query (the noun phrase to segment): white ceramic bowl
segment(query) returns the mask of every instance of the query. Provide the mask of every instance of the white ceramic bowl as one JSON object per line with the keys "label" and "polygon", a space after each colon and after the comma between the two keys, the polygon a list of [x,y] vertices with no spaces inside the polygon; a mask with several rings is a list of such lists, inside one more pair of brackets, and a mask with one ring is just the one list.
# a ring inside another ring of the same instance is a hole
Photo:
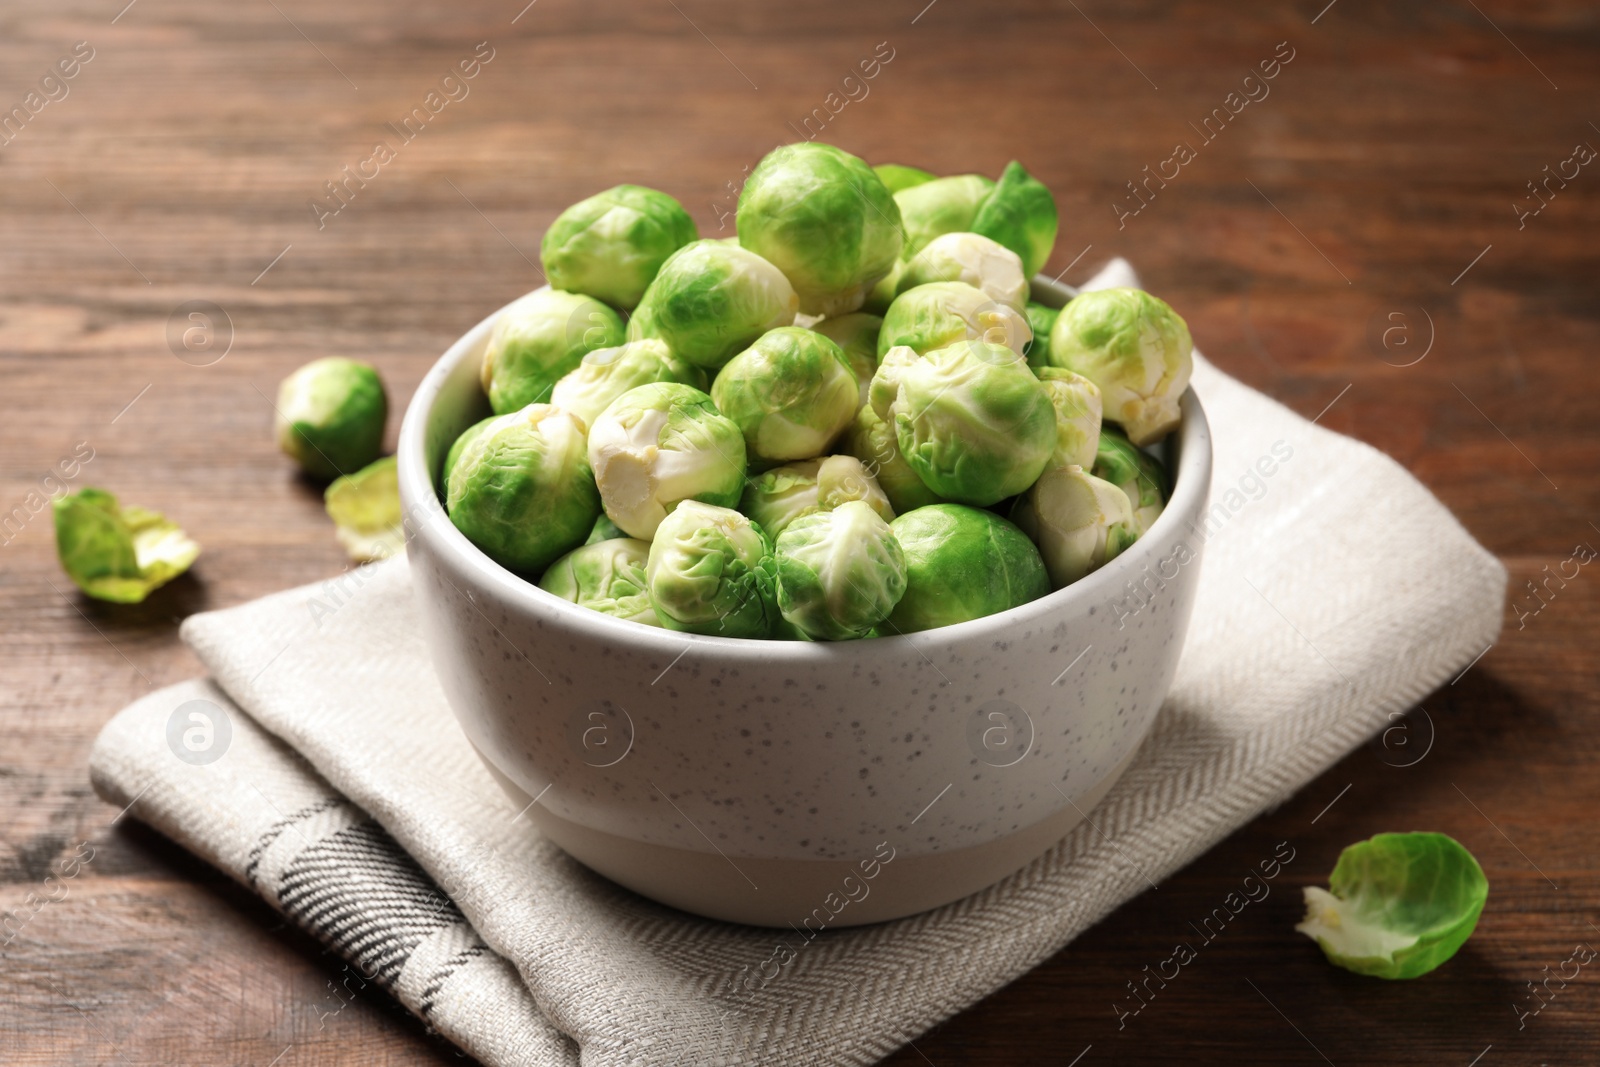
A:
{"label": "white ceramic bowl", "polygon": [[[945,904],[991,884],[1043,853],[1083,818],[1115,782],[1147,732],[1173,678],[1198,582],[1200,540],[1192,535],[1206,506],[1212,456],[1206,418],[1192,390],[1182,398],[1183,427],[1163,445],[1176,488],[1163,514],[1130,550],[1076,584],[1006,613],[912,635],[838,643],[756,641],[691,635],[625,622],[571,604],[498,567],[449,523],[434,484],[453,437],[488,412],[477,378],[492,315],[455,342],[421,383],[405,415],[397,457],[415,592],[435,669],[461,726],[493,774],[545,835],[588,867],[649,897],[691,912],[746,923],[814,929],[886,920]],[[1072,292],[1040,278],[1034,298],[1059,306]]]}

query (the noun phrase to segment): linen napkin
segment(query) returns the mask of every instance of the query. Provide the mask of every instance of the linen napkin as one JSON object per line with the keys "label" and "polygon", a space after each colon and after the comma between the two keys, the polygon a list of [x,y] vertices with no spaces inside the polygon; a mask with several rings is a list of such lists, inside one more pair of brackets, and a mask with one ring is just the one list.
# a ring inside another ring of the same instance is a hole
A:
{"label": "linen napkin", "polygon": [[[1175,682],[1150,735],[1119,783],[1086,822],[1030,866],[964,900],[913,918],[815,936],[717,923],[663,908],[591,874],[542,838],[484,771],[456,724],[428,663],[402,558],[185,622],[182,633],[211,674],[140,699],[106,725],[90,760],[98,792],[246,884],[349,961],[341,986],[353,997],[370,983],[386,989],[466,1051],[491,1065],[869,1064],[1030,969],[1115,908],[1291,794],[1481,654],[1499,634],[1506,572],[1414,478],[1374,449],[1316,426],[1197,358],[1193,381],[1213,424],[1214,479],[1195,614]],[[1085,288],[1138,284],[1128,264],[1115,260]]]}

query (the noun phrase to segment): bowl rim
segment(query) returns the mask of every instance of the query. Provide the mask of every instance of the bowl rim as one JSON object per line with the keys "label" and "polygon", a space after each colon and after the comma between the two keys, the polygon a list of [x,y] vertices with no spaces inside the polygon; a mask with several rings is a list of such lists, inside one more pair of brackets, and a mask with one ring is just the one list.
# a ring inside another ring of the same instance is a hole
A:
{"label": "bowl rim", "polygon": [[[435,490],[426,457],[427,420],[441,390],[463,360],[480,346],[503,308],[496,309],[453,343],[418,384],[403,417],[397,448],[398,476],[408,549],[413,540],[428,542],[428,548],[453,562],[452,570],[468,575],[521,612],[553,618],[563,628],[595,641],[616,640],[675,656],[695,647],[710,649],[735,661],[809,663],[885,656],[907,648],[921,655],[929,643],[963,644],[986,640],[1003,640],[1015,627],[1042,624],[1064,611],[1074,614],[1115,600],[1114,592],[1159,556],[1156,549],[1188,514],[1198,515],[1209,492],[1213,457],[1208,419],[1191,383],[1180,399],[1183,420],[1178,430],[1179,460],[1172,477],[1174,489],[1160,516],[1135,544],[1102,567],[1073,583],[1015,608],[973,620],[911,633],[841,642],[782,641],[697,634],[638,624],[588,609],[557,596],[496,563],[473,544],[450,522]],[[1032,295],[1044,294],[1062,304],[1077,294],[1077,290],[1038,274],[1032,281]]]}

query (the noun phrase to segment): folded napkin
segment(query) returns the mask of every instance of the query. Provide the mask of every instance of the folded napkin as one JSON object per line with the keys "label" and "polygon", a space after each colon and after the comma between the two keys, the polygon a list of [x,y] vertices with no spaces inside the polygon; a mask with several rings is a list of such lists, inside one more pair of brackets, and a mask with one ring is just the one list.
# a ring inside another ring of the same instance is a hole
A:
{"label": "folded napkin", "polygon": [[[1114,908],[1187,863],[1256,815],[1281,802],[1484,651],[1500,631],[1506,573],[1429,492],[1385,455],[1309,422],[1198,359],[1193,381],[1213,424],[1215,473],[1200,586],[1177,679],[1146,743],[1093,818],[1024,870],[969,898],[918,917],[815,936],[722,924],[663,908],[591,874],[542,838],[486,773],[457,726],[428,663],[402,558],[185,622],[182,633],[211,675],[140,699],[105,726],[90,761],[98,792],[241,881],[346,958],[345,991],[377,983],[472,1055],[492,1065],[868,1064],[1037,965]],[[1127,264],[1115,261],[1086,288],[1138,284]]]}

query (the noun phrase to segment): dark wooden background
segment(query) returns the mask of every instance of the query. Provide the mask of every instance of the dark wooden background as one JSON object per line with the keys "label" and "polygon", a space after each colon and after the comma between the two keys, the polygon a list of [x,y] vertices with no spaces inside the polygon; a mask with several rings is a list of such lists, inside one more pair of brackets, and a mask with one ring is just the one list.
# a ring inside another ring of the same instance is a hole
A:
{"label": "dark wooden background", "polygon": [[[454,1063],[457,1054],[377,993],[318,1030],[318,1002],[339,965],[232,883],[92,796],[84,765],[95,731],[123,703],[198,670],[175,636],[180,617],[333,574],[344,565],[315,492],[274,451],[266,395],[298,363],[331,353],[381,366],[398,409],[445,346],[489,310],[539,282],[531,265],[544,226],[566,204],[622,180],[673,192],[711,235],[740,175],[884,41],[894,56],[823,136],[870,159],[995,174],[1016,155],[1055,190],[1065,220],[1049,270],[1079,281],[1109,256],[1126,255],[1187,319],[1204,351],[1228,371],[1312,417],[1380,447],[1417,474],[1512,571],[1512,600],[1534,608],[1523,583],[1600,539],[1600,435],[1593,363],[1600,346],[1600,166],[1587,166],[1520,228],[1513,204],[1584,142],[1600,147],[1600,13],[1580,2],[1289,0],[1263,5],[1126,0],[759,3],[470,0],[441,3],[149,0],[19,0],[0,10],[0,106],[12,107],[81,39],[95,56],[0,154],[0,513],[23,505],[50,469],[85,441],[95,456],[76,478],[169,513],[206,546],[195,571],[138,608],[81,599],[56,567],[47,511],[0,551],[0,908],[16,908],[84,840],[95,858],[0,956],[0,1058],[11,1064]],[[1555,973],[1580,942],[1600,946],[1600,724],[1595,647],[1600,571],[1587,567],[1532,615],[1509,614],[1502,642],[1412,721],[1411,747],[1367,748],[1024,978],[903,1050],[893,1063],[1537,1064],[1600,1063],[1600,966],[1585,969],[1518,1029],[1530,982]],[[1381,830],[1444,830],[1468,844],[1488,870],[1493,893],[1475,938],[1452,963],[1421,981],[1389,984],[1336,971],[1297,933],[1299,885],[1322,881],[1342,846]],[[1121,1032],[1111,1005],[1282,840],[1298,852],[1271,898],[1249,910]],[[306,203],[486,39],[496,58],[320,232]],[[202,368],[176,359],[165,337],[175,307],[195,299],[221,305],[233,325],[227,357]],[[1198,145],[1195,124],[1286,40],[1296,56],[1213,144]],[[1181,138],[1200,155],[1122,229],[1112,205]]]}

